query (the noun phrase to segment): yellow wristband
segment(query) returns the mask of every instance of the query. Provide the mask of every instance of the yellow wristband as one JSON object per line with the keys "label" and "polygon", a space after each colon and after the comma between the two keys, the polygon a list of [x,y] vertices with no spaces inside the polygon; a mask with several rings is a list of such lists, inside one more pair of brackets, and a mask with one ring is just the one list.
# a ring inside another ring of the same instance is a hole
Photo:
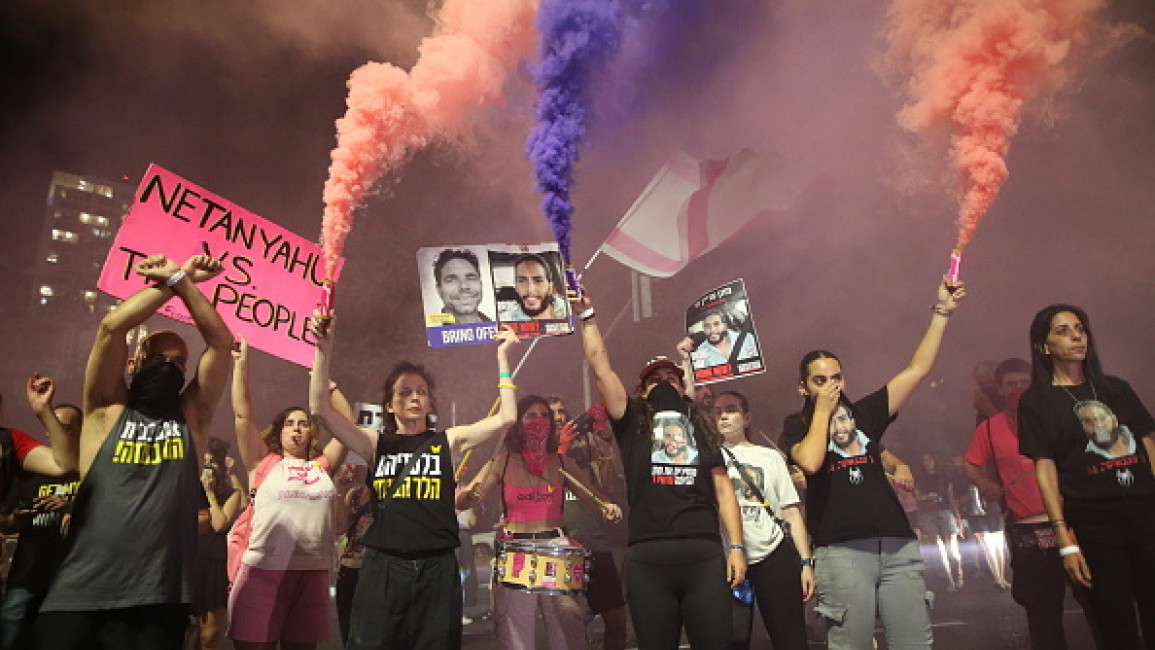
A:
{"label": "yellow wristband", "polygon": [[509,389],[516,390],[517,386],[511,383],[507,382],[502,382],[497,385],[499,389],[507,388]]}

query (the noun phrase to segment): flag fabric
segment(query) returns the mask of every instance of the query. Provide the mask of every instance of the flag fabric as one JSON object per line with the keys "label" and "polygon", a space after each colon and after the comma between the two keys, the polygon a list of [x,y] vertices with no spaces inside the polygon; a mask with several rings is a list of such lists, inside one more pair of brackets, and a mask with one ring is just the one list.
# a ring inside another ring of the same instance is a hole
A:
{"label": "flag fabric", "polygon": [[716,248],[753,220],[765,215],[787,210],[802,192],[811,175],[800,167],[791,167],[783,157],[773,152],[760,152],[744,149],[727,158],[719,160],[701,160],[681,151],[660,169],[605,241],[601,250],[618,261],[640,272],[657,277],[671,277],[692,261]]}

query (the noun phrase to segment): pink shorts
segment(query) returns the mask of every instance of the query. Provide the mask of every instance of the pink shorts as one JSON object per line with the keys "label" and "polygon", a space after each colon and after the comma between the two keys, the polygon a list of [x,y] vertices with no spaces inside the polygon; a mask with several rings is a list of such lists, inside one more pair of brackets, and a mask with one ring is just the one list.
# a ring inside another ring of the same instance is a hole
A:
{"label": "pink shorts", "polygon": [[242,564],[229,596],[228,607],[230,621],[227,636],[234,640],[263,643],[281,641],[296,643],[320,643],[329,639],[329,570],[266,570]]}

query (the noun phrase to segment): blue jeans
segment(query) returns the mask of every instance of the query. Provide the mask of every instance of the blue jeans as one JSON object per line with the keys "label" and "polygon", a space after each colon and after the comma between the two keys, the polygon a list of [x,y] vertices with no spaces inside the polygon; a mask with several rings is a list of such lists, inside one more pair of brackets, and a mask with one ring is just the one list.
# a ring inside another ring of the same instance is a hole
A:
{"label": "blue jeans", "polygon": [[7,650],[14,647],[23,629],[26,637],[30,635],[32,620],[35,616],[37,607],[29,607],[38,595],[27,589],[17,587],[8,589],[4,597],[3,602],[0,606],[0,648]]}
{"label": "blue jeans", "polygon": [[892,650],[922,650],[931,648],[932,637],[923,572],[924,566],[916,540],[899,538],[872,538],[837,543],[817,548],[815,552],[816,563],[817,611],[828,620],[828,650],[870,650],[876,615],[881,616],[888,646]]}

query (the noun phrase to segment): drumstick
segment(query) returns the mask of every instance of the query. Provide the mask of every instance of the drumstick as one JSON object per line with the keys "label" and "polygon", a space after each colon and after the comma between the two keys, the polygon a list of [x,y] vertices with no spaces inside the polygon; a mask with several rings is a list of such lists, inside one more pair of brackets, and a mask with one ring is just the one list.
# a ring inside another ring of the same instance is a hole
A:
{"label": "drumstick", "polygon": [[564,469],[558,469],[561,474],[571,485],[576,487],[595,501],[599,506],[604,508],[605,502],[582,484],[578,481]]}

